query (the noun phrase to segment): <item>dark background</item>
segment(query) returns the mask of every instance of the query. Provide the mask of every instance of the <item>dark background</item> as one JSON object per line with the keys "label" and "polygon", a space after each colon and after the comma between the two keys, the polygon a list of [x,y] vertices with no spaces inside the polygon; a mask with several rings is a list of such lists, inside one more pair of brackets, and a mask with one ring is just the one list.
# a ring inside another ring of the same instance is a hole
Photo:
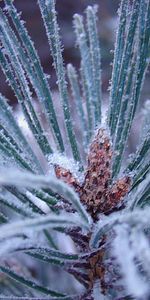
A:
{"label": "dark background", "polygon": [[[111,68],[110,63],[112,60],[112,55],[110,51],[114,47],[114,43],[115,33],[117,25],[117,12],[119,1],[105,0],[94,1],[90,0],[56,0],[56,6],[58,13],[58,19],[62,41],[62,43],[64,46],[64,53],[63,53],[65,64],[70,62],[79,67],[79,52],[75,45],[75,35],[73,30],[72,19],[74,13],[79,13],[84,15],[84,11],[88,4],[89,5],[98,4],[99,7],[98,12],[98,28],[101,47],[102,65],[103,91],[106,92],[108,87],[108,82],[110,78],[111,72]],[[56,89],[56,82],[55,73],[52,66],[52,62],[48,44],[43,23],[41,17],[37,2],[36,0],[15,0],[14,3],[18,11],[22,11],[22,19],[26,21],[26,25],[37,50],[41,59],[42,65],[46,73],[51,75],[50,82],[51,88]],[[15,98],[11,90],[8,86],[2,73],[0,71],[0,89],[2,93],[14,103],[16,102]],[[3,7],[3,2],[0,2],[0,6]]]}
{"label": "dark background", "polygon": [[[115,37],[117,29],[118,19],[117,11],[119,6],[120,0],[94,0],[56,0],[56,7],[58,14],[58,21],[60,28],[61,39],[64,47],[63,54],[65,65],[70,62],[79,68],[80,58],[79,51],[76,46],[75,37],[72,21],[73,14],[78,13],[84,15],[85,8],[89,5],[98,4],[98,32],[101,49],[102,65],[102,78],[103,102],[106,108],[105,103],[108,103],[108,93],[109,81],[111,77],[113,54],[111,50],[114,50]],[[52,91],[57,90],[56,79],[54,69],[52,65],[52,60],[42,19],[40,13],[38,5],[36,0],[15,0],[14,3],[19,13],[22,10],[22,19],[26,22],[26,26],[34,43],[40,57],[43,68],[45,73],[50,75],[49,83]],[[129,144],[130,152],[135,151],[136,145],[138,141],[139,129],[139,123],[141,123],[143,112],[144,101],[150,98],[150,73],[148,70],[141,97],[142,98],[133,125],[133,130],[129,139]],[[5,80],[5,77],[0,70],[0,90],[10,101],[12,105],[16,104],[17,102],[13,93]],[[0,2],[0,6],[3,7],[3,1]]]}

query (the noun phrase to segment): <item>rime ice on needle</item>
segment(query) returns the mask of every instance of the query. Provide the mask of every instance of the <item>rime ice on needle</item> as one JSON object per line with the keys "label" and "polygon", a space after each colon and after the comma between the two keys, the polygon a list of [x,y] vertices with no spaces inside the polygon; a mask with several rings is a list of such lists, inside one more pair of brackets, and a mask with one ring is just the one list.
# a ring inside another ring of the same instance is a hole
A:
{"label": "rime ice on needle", "polygon": [[55,165],[55,172],[57,177],[72,186],[79,195],[81,202],[86,205],[88,211],[94,219],[97,219],[97,215],[100,213],[108,214],[114,210],[115,210],[122,204],[122,200],[129,190],[131,181],[129,177],[125,176],[122,178],[117,180],[112,185],[110,184],[111,172],[111,164],[113,152],[112,152],[110,139],[105,129],[103,128],[99,128],[90,146],[89,151],[87,158],[87,164],[84,175],[84,180],[82,184],[75,178],[71,171],[64,168],[58,165]]}

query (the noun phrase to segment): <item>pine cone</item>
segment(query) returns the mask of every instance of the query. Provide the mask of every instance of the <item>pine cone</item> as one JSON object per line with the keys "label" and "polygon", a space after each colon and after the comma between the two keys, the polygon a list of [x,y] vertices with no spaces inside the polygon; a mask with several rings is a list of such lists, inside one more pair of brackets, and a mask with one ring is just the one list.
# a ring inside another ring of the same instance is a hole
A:
{"label": "pine cone", "polygon": [[66,183],[73,187],[78,194],[79,194],[80,200],[87,208],[87,210],[94,219],[97,219],[98,214],[101,213],[107,214],[117,209],[121,204],[124,197],[129,190],[131,182],[130,178],[127,176],[117,180],[112,186],[110,185],[111,171],[111,165],[113,152],[112,152],[110,139],[107,134],[105,129],[100,128],[97,133],[93,141],[90,146],[89,153],[87,159],[87,166],[85,170],[84,180],[82,184],[80,184],[70,171],[63,168],[55,164],[55,171],[57,178],[62,179]]}

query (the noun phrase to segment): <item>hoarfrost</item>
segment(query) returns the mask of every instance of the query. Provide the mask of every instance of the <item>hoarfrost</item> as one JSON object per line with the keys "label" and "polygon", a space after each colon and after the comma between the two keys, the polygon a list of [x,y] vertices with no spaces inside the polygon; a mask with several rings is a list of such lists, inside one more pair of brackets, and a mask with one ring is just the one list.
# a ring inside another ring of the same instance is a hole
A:
{"label": "hoarfrost", "polygon": [[132,230],[131,238],[132,246],[136,254],[136,258],[137,258],[139,262],[141,262],[144,269],[147,273],[149,277],[150,275],[150,244],[147,238],[146,237],[145,233],[138,229],[133,229],[135,230]]}
{"label": "hoarfrost", "polygon": [[11,254],[12,254],[12,252],[20,250],[28,249],[32,247],[37,247],[37,240],[34,239],[34,242],[29,239],[26,239],[25,241],[24,237],[18,237],[8,240],[3,240],[1,244],[0,242],[0,257],[3,258]]}
{"label": "hoarfrost", "polygon": [[100,220],[96,225],[93,231],[93,232],[90,243],[91,248],[97,248],[99,244],[99,241],[102,235],[106,232],[108,233],[108,231],[119,224],[128,224],[131,226],[136,226],[139,224],[140,224],[140,228],[147,228],[150,224],[150,208],[146,207],[146,209],[136,209],[133,211],[128,211],[130,212],[125,211],[125,210],[121,212],[121,211],[110,214],[112,215],[106,216],[100,215]]}
{"label": "hoarfrost", "polygon": [[134,260],[135,260],[135,253],[131,247],[130,245],[129,236],[128,232],[129,228],[127,224],[123,224],[122,226],[116,226],[115,230],[116,232],[116,236],[113,243],[113,248],[114,254],[119,265],[120,265],[120,269],[123,276],[123,280],[127,290],[129,294],[130,294],[136,298],[136,299],[140,299],[144,297],[144,299],[146,299],[148,294],[148,290],[149,290],[148,286],[144,280],[139,273]]}
{"label": "hoarfrost", "polygon": [[26,195],[30,200],[30,201],[36,205],[38,207],[45,213],[51,212],[50,211],[50,210],[47,204],[43,201],[38,198],[31,193],[32,192],[27,191],[26,194]]}
{"label": "hoarfrost", "polygon": [[3,190],[3,188],[0,192],[0,203],[1,203],[7,206],[11,209],[17,213],[21,214],[23,216],[33,217],[37,215],[38,214],[35,214],[29,206],[28,203],[23,203],[16,197],[12,194],[6,190]]}
{"label": "hoarfrost", "polygon": [[23,132],[27,134],[31,134],[29,127],[25,118],[19,109],[18,108],[17,112],[16,116],[17,114],[17,119],[19,127],[23,129]]}
{"label": "hoarfrost", "polygon": [[148,176],[140,183],[142,184],[139,184],[137,188],[131,191],[128,196],[126,200],[127,206],[126,208],[127,210],[136,206],[136,205],[141,198],[144,193],[150,182],[150,175],[146,175]]}
{"label": "hoarfrost", "polygon": [[83,173],[82,175],[79,171],[79,163],[75,162],[74,160],[63,155],[59,153],[55,153],[48,156],[48,161],[49,165],[56,165],[54,164],[61,166],[59,167],[65,168],[65,169],[70,171],[78,181],[82,182],[84,178],[83,177]]}

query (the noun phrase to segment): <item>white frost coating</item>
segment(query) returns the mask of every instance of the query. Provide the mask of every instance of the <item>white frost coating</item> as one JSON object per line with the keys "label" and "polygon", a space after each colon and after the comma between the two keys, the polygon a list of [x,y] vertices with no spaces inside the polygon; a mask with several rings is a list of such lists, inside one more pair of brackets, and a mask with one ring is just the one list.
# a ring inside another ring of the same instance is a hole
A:
{"label": "white frost coating", "polygon": [[53,176],[35,175],[31,173],[27,172],[21,172],[16,169],[9,169],[9,171],[5,169],[0,169],[0,185],[14,185],[18,187],[45,188],[51,188],[53,192],[57,193],[63,197],[73,205],[80,215],[88,227],[91,223],[91,218],[86,211],[84,207],[81,203],[78,196],[72,188],[70,187],[65,183]]}
{"label": "white frost coating", "polygon": [[6,191],[1,190],[3,191],[0,190],[0,196],[2,197],[2,201],[0,198],[0,204],[4,202],[4,204],[5,202],[7,207],[7,203],[13,210],[17,211],[20,210],[20,215],[22,212],[24,216],[24,212],[26,216],[31,217],[37,216],[37,214],[33,212],[31,208],[29,207],[28,203],[22,203],[17,197],[5,190]]}
{"label": "white frost coating", "polygon": [[57,238],[57,246],[58,244],[62,252],[73,253],[77,253],[74,242],[73,241],[69,236],[62,233],[62,234],[59,233],[56,238]]}
{"label": "white frost coating", "polygon": [[36,238],[35,240],[35,235],[34,238],[34,242],[33,239],[26,239],[25,241],[24,237],[16,237],[9,240],[3,240],[0,244],[0,258],[5,257],[12,254],[12,252],[23,249],[28,249],[32,247],[37,247],[38,240]]}
{"label": "white frost coating", "polygon": [[135,228],[136,229],[132,230],[131,238],[130,239],[132,243],[132,246],[136,254],[137,259],[141,262],[143,267],[149,276],[150,276],[150,244],[147,238],[146,237],[145,233],[140,230]]}
{"label": "white frost coating", "polygon": [[28,191],[27,190],[26,195],[30,200],[30,201],[36,205],[38,207],[45,213],[51,212],[50,211],[50,209],[46,203],[35,196],[30,192]]}
{"label": "white frost coating", "polygon": [[141,198],[146,189],[149,185],[150,181],[150,174],[148,174],[145,179],[146,180],[144,180],[139,184],[137,188],[132,191],[131,192],[127,197],[127,201],[126,199],[127,204],[126,209],[128,210],[129,208],[133,208],[138,202]]}
{"label": "white frost coating", "polygon": [[123,277],[123,281],[128,293],[135,297],[137,299],[146,299],[146,295],[148,294],[148,290],[149,290],[148,286],[139,273],[134,261],[135,257],[135,254],[130,244],[128,230],[129,229],[128,225],[124,224],[121,226],[116,226],[115,228],[116,236],[113,243],[113,251],[117,261],[120,266],[120,272],[122,273]]}
{"label": "white frost coating", "polygon": [[79,171],[79,164],[72,159],[65,156],[59,153],[55,153],[50,155],[49,155],[47,159],[48,159],[49,166],[50,165],[55,165],[55,164],[60,166],[70,171],[79,182],[82,182],[83,180],[83,176]]}
{"label": "white frost coating", "polygon": [[99,238],[106,230],[108,233],[108,229],[110,229],[114,226],[118,224],[127,223],[131,226],[139,225],[140,223],[140,228],[147,228],[150,224],[150,208],[148,207],[144,208],[146,209],[135,209],[134,211],[130,211],[128,212],[125,210],[119,212],[113,213],[109,216],[106,216],[100,215],[100,220],[96,225],[91,238],[90,244],[91,248],[95,248],[98,246],[99,242]]}
{"label": "white frost coating", "polygon": [[16,115],[17,115],[17,119],[19,126],[19,127],[23,129],[23,133],[24,132],[27,134],[31,134],[31,132],[29,128],[28,124],[22,112],[18,109]]}
{"label": "white frost coating", "polygon": [[93,288],[93,292],[92,292],[94,300],[106,300],[109,298],[106,298],[106,296],[102,294],[101,287],[100,286],[100,282],[98,279],[94,284]]}
{"label": "white frost coating", "polygon": [[[26,218],[25,220],[16,222],[13,222],[9,224],[5,224],[1,226],[0,237],[0,242],[2,242],[5,240],[16,237],[16,236],[24,234],[30,238],[32,239],[35,237],[35,233],[42,230],[46,228],[52,228],[61,227],[70,228],[74,226],[80,226],[84,228],[86,226],[85,225],[80,217],[75,214],[67,213],[63,213],[59,215],[59,216],[52,213],[48,214],[50,215],[44,216],[46,215],[43,216],[31,219]],[[37,239],[37,234],[36,237]]]}

